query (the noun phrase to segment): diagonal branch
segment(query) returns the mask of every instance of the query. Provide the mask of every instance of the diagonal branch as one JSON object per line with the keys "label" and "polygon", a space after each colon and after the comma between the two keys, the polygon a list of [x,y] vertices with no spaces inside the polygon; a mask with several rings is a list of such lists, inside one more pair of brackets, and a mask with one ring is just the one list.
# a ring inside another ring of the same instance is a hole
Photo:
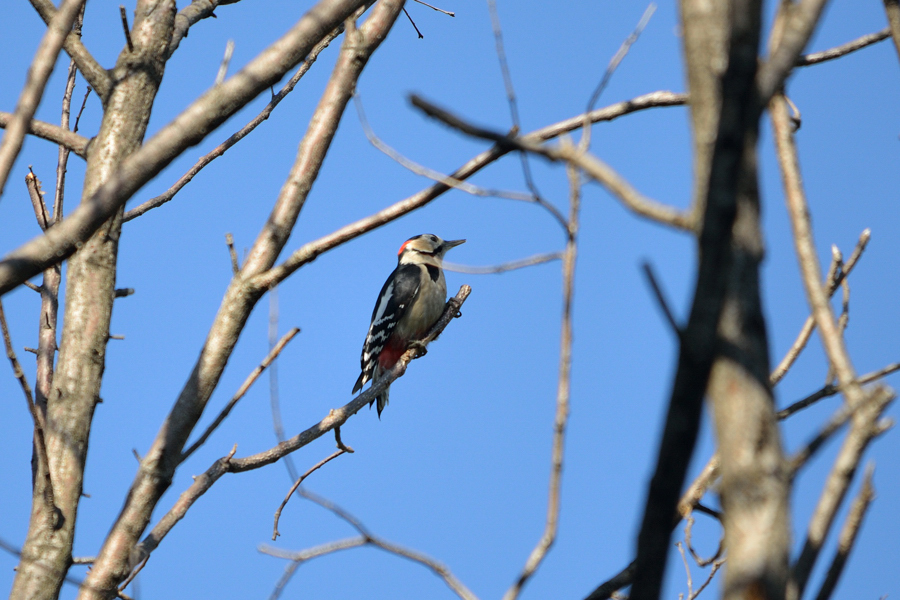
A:
{"label": "diagonal branch", "polygon": [[[82,158],[86,158],[87,148],[90,140],[82,136],[61,127],[42,121],[33,119],[27,124],[26,132],[51,142],[64,146]],[[14,119],[14,113],[0,112],[0,128],[8,128]]]}
{"label": "diagonal branch", "polygon": [[874,466],[870,465],[866,471],[862,485],[851,507],[840,534],[836,553],[822,585],[815,600],[828,600],[834,591],[854,545],[865,515],[871,503],[875,497],[875,493],[872,481]]}
{"label": "diagonal branch", "polygon": [[900,57],[900,2],[897,0],[884,0],[885,9],[889,24],[889,30],[899,57]]}
{"label": "diagonal branch", "polygon": [[884,40],[891,36],[890,29],[886,28],[878,32],[865,35],[846,43],[827,50],[808,54],[800,56],[795,65],[799,67],[812,65],[836,59],[866,47]]}
{"label": "diagonal branch", "polygon": [[757,85],[760,101],[765,105],[782,86],[792,70],[819,22],[827,0],[801,0],[797,2],[782,2],[770,42],[771,51],[768,58],[760,67],[757,79]]}
{"label": "diagonal branch", "polygon": [[198,439],[195,443],[182,453],[181,463],[206,442],[208,438],[230,413],[233,408],[260,376],[273,362],[284,348],[301,329],[294,327],[279,340],[259,365],[251,372],[235,394],[215,419]]}
{"label": "diagonal branch", "polygon": [[[195,477],[191,486],[181,494],[178,500],[134,550],[138,562],[145,560],[158,546],[161,541],[184,516],[193,504],[212,487],[214,483],[226,473],[234,473],[257,469],[273,463],[343,425],[348,419],[368,404],[389,385],[404,374],[408,365],[418,354],[418,350],[411,348],[404,353],[398,363],[375,384],[343,407],[331,410],[324,419],[300,433],[268,450],[240,459],[233,459],[234,452],[216,461],[202,475]],[[422,342],[426,346],[438,336],[455,317],[471,291],[470,286],[463,286],[455,297],[449,300],[442,316]]]}
{"label": "diagonal branch", "polygon": [[590,177],[599,183],[634,213],[676,228],[686,230],[693,229],[689,216],[642,195],[608,165],[598,158],[583,150],[570,145],[561,145],[555,148],[523,138],[501,133],[471,124],[459,117],[415,95],[410,98],[412,104],[429,116],[468,135],[493,141],[501,148],[538,154],[550,160],[567,162],[581,169]]}
{"label": "diagonal branch", "polygon": [[848,407],[852,412],[852,426],[839,452],[810,521],[803,549],[794,566],[787,596],[791,600],[801,598],[826,536],[832,525],[864,452],[870,442],[879,432],[878,421],[886,407],[894,398],[894,392],[883,385],[865,392],[859,383],[826,293],[820,284],[821,270],[816,251],[792,133],[784,96],[779,94],[775,96],[770,104],[770,112],[798,258],[808,298],[827,355],[837,377]]}
{"label": "diagonal branch", "polygon": [[[257,116],[219,145],[202,157],[164,193],[148,200],[125,213],[123,221],[127,222],[143,214],[168,202],[204,168],[214,160],[220,157],[229,149],[240,141],[262,123],[267,120],[279,103],[287,96],[316,61],[319,55],[340,33],[343,29],[339,26],[325,37],[316,45],[305,59],[297,71],[278,93],[274,95],[266,106]],[[181,11],[187,11],[193,4]],[[176,27],[178,22],[176,17]]]}
{"label": "diagonal branch", "polygon": [[60,9],[49,23],[48,28],[42,39],[29,69],[25,86],[19,96],[15,112],[7,127],[0,146],[0,195],[1,197],[14,162],[22,147],[25,135],[40,102],[46,85],[63,44],[81,10],[84,0],[64,0]]}
{"label": "diagonal branch", "polygon": [[[577,238],[581,198],[580,175],[576,167],[568,166],[567,171],[570,189],[570,212],[567,224],[568,238],[562,266],[563,278],[563,310],[560,333],[560,359],[549,486],[547,514],[544,532],[529,556],[520,575],[503,596],[503,600],[515,600],[548,553],[556,538],[560,509],[560,491],[564,454],[565,433],[569,414],[570,380],[572,353],[572,308],[574,289],[575,264],[577,255]],[[571,144],[565,138],[564,145]]]}
{"label": "diagonal branch", "polygon": [[[112,81],[109,72],[96,61],[83,44],[78,33],[68,32],[63,47],[75,63],[85,79],[98,94],[104,104],[107,100],[112,87]],[[50,0],[30,0],[33,6],[45,23],[49,25],[58,12]]]}
{"label": "diagonal branch", "polygon": [[201,20],[211,17],[215,17],[214,11],[218,6],[238,3],[239,0],[193,0],[190,4],[178,12],[175,19],[175,25],[170,43],[169,44],[166,59],[170,58],[178,48],[182,40],[187,37],[189,29],[195,24]]}
{"label": "diagonal branch", "polygon": [[83,243],[139,189],[187,148],[200,142],[215,128],[280,79],[290,69],[303,60],[318,42],[363,4],[366,0],[322,0],[302,17],[287,33],[234,75],[221,84],[208,91],[162,129],[120,165],[113,176],[64,220],[42,236],[33,239],[8,255],[0,263],[0,296],[59,260],[72,254],[79,244]]}
{"label": "diagonal branch", "polygon": [[[285,245],[323,162],[352,91],[369,58],[386,37],[403,5],[402,0],[382,0],[358,31],[351,18],[346,21],[347,34],[336,65],[300,146],[295,162],[269,217],[246,259],[239,274],[232,278],[194,369],[141,464],[123,509],[107,538],[87,579],[90,588],[109,595],[126,576],[131,568],[130,557],[158,502],[171,483],[185,444],[217,385],[251,311],[266,290],[249,286],[246,279],[271,267]],[[291,33],[262,55],[280,59],[290,39],[297,38],[290,54],[299,62],[310,49],[338,25],[333,21],[342,9],[352,8],[352,15],[361,12],[359,4],[331,0],[319,5],[304,17]],[[217,103],[228,96],[232,86],[256,87],[260,82],[246,79],[259,68],[275,75],[276,67],[258,59],[194,104],[201,105],[207,100]],[[290,66],[278,62],[277,68],[284,69]],[[228,462],[233,466],[241,461]]]}

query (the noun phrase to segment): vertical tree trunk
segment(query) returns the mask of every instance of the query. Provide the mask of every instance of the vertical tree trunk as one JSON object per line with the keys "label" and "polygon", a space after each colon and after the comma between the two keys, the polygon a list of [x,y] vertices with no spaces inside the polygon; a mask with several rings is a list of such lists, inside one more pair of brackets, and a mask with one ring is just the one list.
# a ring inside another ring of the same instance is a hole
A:
{"label": "vertical tree trunk", "polygon": [[[30,525],[12,592],[15,599],[52,599],[57,597],[71,562],[78,503],[82,493],[84,467],[93,412],[99,398],[115,290],[117,254],[122,210],[97,231],[68,262],[65,311],[59,358],[47,404],[46,441],[56,508],[46,506],[44,499],[44,477],[36,476]],[[108,179],[123,159],[140,147],[164,69],[164,58],[174,23],[175,5],[172,0],[145,0],[138,3],[131,35],[135,51],[123,50],[112,73],[114,87],[106,101],[100,131],[90,147],[82,201],[87,201],[100,185]]]}
{"label": "vertical tree trunk", "polygon": [[[783,598],[788,574],[789,532],[788,500],[789,484],[777,425],[769,377],[768,343],[759,290],[759,270],[764,251],[761,229],[757,165],[758,126],[762,107],[755,84],[761,23],[759,2],[706,3],[686,0],[681,2],[694,134],[697,209],[703,209],[703,199],[727,191],[736,209],[727,264],[725,299],[718,326],[718,345],[707,391],[713,409],[722,477],[720,489],[728,560],[723,593],[724,599]],[[724,158],[735,162],[725,181],[717,177],[726,171],[714,166]]]}

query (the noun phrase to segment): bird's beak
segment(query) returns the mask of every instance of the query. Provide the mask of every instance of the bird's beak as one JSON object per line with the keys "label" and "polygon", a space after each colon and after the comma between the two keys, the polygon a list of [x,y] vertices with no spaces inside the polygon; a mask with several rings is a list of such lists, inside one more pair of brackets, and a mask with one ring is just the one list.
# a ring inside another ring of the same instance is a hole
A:
{"label": "bird's beak", "polygon": [[442,251],[445,252],[452,248],[462,244],[466,242],[465,238],[460,240],[452,240],[444,241],[442,245]]}

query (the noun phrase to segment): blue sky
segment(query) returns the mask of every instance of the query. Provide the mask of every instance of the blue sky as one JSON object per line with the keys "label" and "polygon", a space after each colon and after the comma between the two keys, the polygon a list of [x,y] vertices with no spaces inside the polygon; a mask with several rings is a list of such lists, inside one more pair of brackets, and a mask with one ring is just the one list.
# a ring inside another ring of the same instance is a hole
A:
{"label": "blue sky", "polygon": [[[561,277],[559,262],[499,275],[447,274],[449,289],[473,285],[462,315],[394,387],[382,420],[364,409],[342,429],[345,442],[357,449],[310,476],[307,486],[357,515],[374,533],[443,561],[479,598],[497,598],[511,584],[543,530],[558,361]],[[585,185],[576,282],[572,395],[559,538],[523,598],[579,598],[630,562],[678,350],[639,270],[644,260],[652,263],[679,318],[687,316],[694,277],[694,243],[689,237],[634,217],[596,185]],[[122,503],[137,466],[132,449],[144,454],[192,367],[231,275],[224,234],[233,233],[239,253],[252,244],[281,186],[337,53],[336,42],[264,125],[198,175],[172,202],[124,226],[117,283],[137,293],[116,303],[111,330],[126,340],[110,342],[102,398],[95,417],[75,545],[77,556],[95,555]],[[900,359],[896,300],[900,286],[900,69],[894,47],[886,41],[842,59],[796,71],[787,88],[804,119],[797,137],[820,258],[827,263],[832,242],[848,255],[863,229],[872,228],[872,243],[851,277],[851,319],[846,338],[858,372],[867,373]],[[278,370],[285,429],[291,436],[349,400],[372,305],[404,239],[423,232],[469,240],[448,258],[469,265],[489,265],[563,248],[564,236],[547,212],[526,203],[454,193],[315,260],[279,287],[281,333],[296,325],[303,330],[281,355]],[[384,141],[414,161],[448,173],[486,147],[421,117],[406,101],[414,91],[478,123],[506,130],[511,124],[485,2],[464,1],[441,7],[457,12],[453,19],[413,3],[407,8],[426,38],[420,40],[403,16],[370,62],[357,86],[371,126]],[[256,550],[271,537],[272,516],[291,483],[282,464],[222,478],[156,550],[139,579],[141,598],[268,597],[286,563]],[[579,114],[615,51],[647,7],[642,2],[499,2],[498,6],[524,132]],[[350,106],[288,246],[288,251],[421,190],[428,181],[405,170],[369,145]],[[150,121],[149,136],[212,85],[228,39],[236,42],[230,71],[237,70],[298,19],[309,3],[247,1],[217,9],[218,19],[197,23],[170,62]],[[632,115],[593,129],[593,150],[648,196],[674,206],[687,207],[691,192],[690,132],[686,108],[661,108]],[[878,598],[900,592],[895,556],[900,555],[900,440],[890,431],[870,448],[877,494],[836,597]],[[452,598],[444,584],[420,566],[369,548],[324,557],[299,568],[285,598]],[[773,364],[787,351],[807,314],[767,120],[760,145],[766,255],[762,289]],[[19,388],[0,366],[1,539],[20,545],[25,538],[30,502],[31,429]],[[600,106],[656,90],[685,90],[675,2],[664,2],[605,90]],[[196,476],[237,443],[240,457],[274,445],[266,378],[262,379],[203,448],[183,466],[154,516],[154,524]],[[0,200],[0,251],[4,254],[38,233],[22,180],[30,164],[49,191],[57,156],[53,144],[30,138]],[[12,111],[44,26],[27,2],[5,2],[0,17],[0,110]],[[201,426],[208,424],[267,351],[268,299],[262,299],[243,334]],[[331,514],[295,498],[284,511],[277,547],[297,550],[355,533]],[[831,2],[809,50],[824,49],[885,27],[882,3]],[[169,166],[129,202],[131,207],[167,189],[194,161],[253,117],[268,101],[263,96]],[[89,2],[83,41],[105,67],[112,65],[123,44],[117,4]],[[839,444],[833,440],[801,475],[793,495],[795,548],[800,546],[808,519]],[[775,392],[780,408],[822,386],[828,367],[817,337]],[[20,347],[36,345],[38,299],[22,288],[3,298],[20,359],[33,382],[33,357]],[[782,429],[789,452],[804,444],[842,402],[836,396],[795,417]],[[507,156],[472,179],[484,187],[524,190],[520,160]],[[531,160],[542,195],[566,212],[565,169]],[[67,58],[55,70],[37,118],[57,123]],[[331,438],[315,442],[292,455],[301,472],[332,452]],[[684,569],[673,550],[664,598],[686,591]],[[83,174],[83,161],[70,158],[68,208],[75,206]],[[90,97],[79,131],[93,136],[100,120],[99,102]],[[704,464],[715,446],[707,420],[693,471]],[[15,557],[0,553],[0,590],[11,586]],[[701,521],[703,552],[713,552],[717,529]],[[79,76],[74,98],[80,103],[86,83]]]}

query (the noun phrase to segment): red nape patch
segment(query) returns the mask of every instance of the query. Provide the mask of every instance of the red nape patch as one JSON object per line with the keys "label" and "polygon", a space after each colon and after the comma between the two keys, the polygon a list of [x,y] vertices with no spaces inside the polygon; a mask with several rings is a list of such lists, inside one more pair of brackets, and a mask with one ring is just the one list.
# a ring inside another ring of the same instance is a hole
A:
{"label": "red nape patch", "polygon": [[414,239],[416,238],[413,238],[403,243],[398,251],[398,256],[400,256],[404,251],[404,250],[409,243]]}
{"label": "red nape patch", "polygon": [[397,344],[391,339],[379,355],[378,362],[380,367],[386,370],[392,368],[397,363],[399,359],[405,351],[405,347]]}

